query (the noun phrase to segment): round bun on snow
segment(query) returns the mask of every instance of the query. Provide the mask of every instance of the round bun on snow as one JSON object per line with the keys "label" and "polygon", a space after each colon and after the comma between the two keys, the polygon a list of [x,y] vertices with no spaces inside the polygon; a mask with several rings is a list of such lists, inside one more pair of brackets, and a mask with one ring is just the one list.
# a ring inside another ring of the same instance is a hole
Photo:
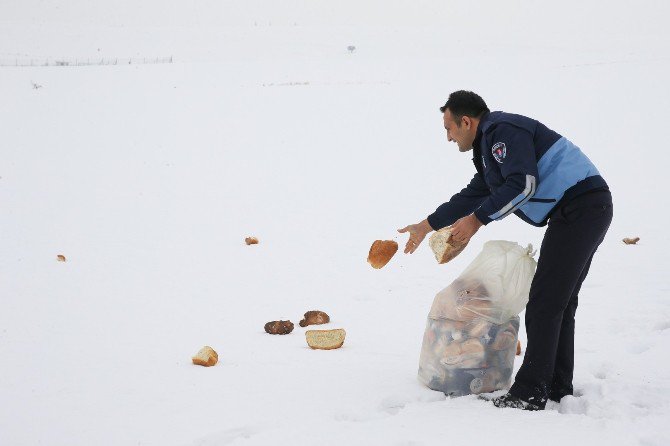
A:
{"label": "round bun on snow", "polygon": [[370,249],[367,261],[369,262],[374,269],[379,269],[385,266],[395,254],[398,249],[398,243],[392,240],[375,240]]}

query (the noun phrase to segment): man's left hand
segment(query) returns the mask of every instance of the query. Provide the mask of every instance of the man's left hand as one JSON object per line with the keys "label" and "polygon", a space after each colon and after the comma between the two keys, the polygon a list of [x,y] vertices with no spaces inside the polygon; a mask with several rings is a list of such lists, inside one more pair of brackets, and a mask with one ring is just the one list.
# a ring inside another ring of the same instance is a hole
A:
{"label": "man's left hand", "polygon": [[471,214],[458,220],[452,225],[451,230],[451,236],[455,241],[460,242],[465,242],[469,241],[471,237],[475,234],[482,225],[482,223],[476,218],[474,214]]}

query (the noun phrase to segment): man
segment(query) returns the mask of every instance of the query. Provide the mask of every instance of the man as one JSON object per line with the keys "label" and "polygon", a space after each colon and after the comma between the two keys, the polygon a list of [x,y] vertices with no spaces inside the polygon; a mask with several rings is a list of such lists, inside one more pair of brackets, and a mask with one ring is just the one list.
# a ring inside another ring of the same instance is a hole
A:
{"label": "man", "polygon": [[445,105],[441,108],[448,141],[456,142],[461,152],[473,150],[476,173],[468,185],[421,222],[398,230],[410,234],[404,252],[413,253],[429,232],[451,225],[455,241],[468,241],[482,226],[513,214],[534,226],[548,226],[542,243],[536,273],[532,282],[525,318],[528,341],[523,363],[508,393],[492,400],[497,407],[510,407],[528,410],[543,410],[548,399],[559,401],[562,397],[573,393],[574,343],[574,320],[580,288],[588,272],[594,253],[604,238],[612,219],[612,199],[607,184],[591,161],[572,143],[538,121],[523,116],[496,111],[490,112],[482,98],[473,92],[457,91],[450,95]]}

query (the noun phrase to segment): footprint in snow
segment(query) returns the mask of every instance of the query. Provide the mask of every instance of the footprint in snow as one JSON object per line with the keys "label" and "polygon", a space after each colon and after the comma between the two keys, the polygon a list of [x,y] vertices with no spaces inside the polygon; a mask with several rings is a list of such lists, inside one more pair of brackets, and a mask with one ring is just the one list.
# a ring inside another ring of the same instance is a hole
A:
{"label": "footprint in snow", "polygon": [[600,364],[600,365],[593,373],[594,377],[600,380],[604,380],[605,379],[612,374],[614,367],[611,363],[607,362],[604,362]]}
{"label": "footprint in snow", "polygon": [[569,395],[562,398],[558,409],[559,413],[564,414],[577,414],[586,415],[588,411],[590,406],[588,400],[584,398],[572,396]]}
{"label": "footprint in snow", "polygon": [[400,395],[393,395],[383,398],[378,405],[376,410],[343,413],[337,414],[334,417],[336,421],[353,422],[364,422],[396,415],[409,404],[418,403],[427,403],[443,401],[446,399],[445,395],[438,392],[431,392],[426,395],[416,395],[412,397]]}
{"label": "footprint in snow", "polygon": [[405,398],[395,396],[391,396],[383,399],[379,406],[379,410],[387,413],[391,415],[395,415],[401,410],[405,407],[408,402]]}
{"label": "footprint in snow", "polygon": [[653,328],[656,331],[663,331],[669,329],[670,329],[670,321],[663,321],[655,324]]}
{"label": "footprint in snow", "polygon": [[426,403],[444,401],[446,397],[442,394],[438,392],[431,392],[430,394],[413,396],[393,395],[385,397],[379,404],[379,410],[394,416],[409,404],[414,403]]}
{"label": "footprint in snow", "polygon": [[197,440],[192,444],[195,446],[215,446],[231,444],[239,439],[248,439],[255,435],[260,433],[263,429],[248,426],[244,427],[231,429],[211,434]]}
{"label": "footprint in snow", "polygon": [[366,422],[376,420],[384,417],[385,414],[381,414],[373,412],[366,412],[360,411],[358,412],[352,412],[336,414],[334,417],[335,420],[341,422]]}
{"label": "footprint in snow", "polygon": [[628,351],[633,354],[641,354],[649,350],[651,347],[648,343],[642,342],[638,342],[638,343],[631,345],[628,347]]}
{"label": "footprint in snow", "polygon": [[658,434],[643,434],[638,438],[639,446],[664,446],[670,444],[670,437],[664,436],[659,437]]}

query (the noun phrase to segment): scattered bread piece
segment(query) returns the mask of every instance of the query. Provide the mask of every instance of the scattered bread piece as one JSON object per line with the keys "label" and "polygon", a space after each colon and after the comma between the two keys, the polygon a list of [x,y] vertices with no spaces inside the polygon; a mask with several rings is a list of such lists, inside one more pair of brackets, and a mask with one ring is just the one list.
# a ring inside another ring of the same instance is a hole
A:
{"label": "scattered bread piece", "polygon": [[288,334],[292,332],[294,328],[294,324],[289,320],[285,321],[279,320],[281,321],[272,321],[265,324],[264,328],[267,333],[272,334],[276,334],[281,335]]}
{"label": "scattered bread piece", "polygon": [[479,339],[473,338],[469,338],[461,344],[461,349],[463,354],[467,354],[484,355],[484,348],[482,344]]}
{"label": "scattered bread piece", "polygon": [[639,237],[634,237],[636,238],[625,238],[624,237],[623,242],[628,245],[632,244],[636,244],[640,239]]}
{"label": "scattered bread piece", "polygon": [[463,243],[455,241],[451,239],[451,227],[445,227],[432,234],[429,239],[429,244],[434,253],[436,259],[439,264],[447,263],[454,258],[464,250],[468,243],[468,242]]}
{"label": "scattered bread piece", "polygon": [[61,262],[66,262],[66,257],[64,255],[60,254],[58,255],[57,256],[57,260]]}
{"label": "scattered bread piece", "polygon": [[[513,347],[513,342],[517,335],[509,331],[502,331],[497,334],[494,340],[491,344],[491,349],[499,351],[508,349]],[[519,346],[517,343],[517,351]]]}
{"label": "scattered bread piece", "polygon": [[374,269],[379,269],[385,266],[395,254],[398,249],[398,242],[391,240],[375,240],[370,249],[367,261],[369,262]]}
{"label": "scattered bread piece", "polygon": [[519,356],[521,353],[521,342],[519,341],[518,340],[516,352],[516,356]]}
{"label": "scattered bread piece", "polygon": [[478,338],[469,338],[461,344],[461,348],[462,352],[461,357],[460,367],[465,368],[474,368],[480,366],[480,363],[484,360],[485,354],[485,350],[483,345]]}
{"label": "scattered bread piece", "polygon": [[459,342],[453,342],[444,348],[443,356],[440,362],[446,365],[452,365],[456,364],[462,360],[460,356],[462,353],[461,346]]}
{"label": "scattered bread piece", "polygon": [[218,361],[218,355],[210,346],[204,346],[192,359],[193,364],[207,367],[214,366]]}
{"label": "scattered bread piece", "polygon": [[246,237],[245,239],[245,243],[248,245],[258,244],[259,242],[257,238],[255,237]]}
{"label": "scattered bread piece", "polygon": [[469,333],[470,337],[474,338],[478,338],[482,337],[487,334],[490,329],[492,324],[485,319],[481,318],[474,319],[469,323],[468,323],[466,328]]}
{"label": "scattered bread piece", "polygon": [[325,312],[319,311],[308,311],[304,314],[304,318],[299,323],[300,327],[305,327],[311,325],[318,325],[328,323],[330,322],[330,317]]}
{"label": "scattered bread piece", "polygon": [[305,333],[307,342],[310,348],[315,349],[330,350],[340,348],[343,344],[345,339],[346,333],[344,329],[336,329],[332,330],[307,330]]}

